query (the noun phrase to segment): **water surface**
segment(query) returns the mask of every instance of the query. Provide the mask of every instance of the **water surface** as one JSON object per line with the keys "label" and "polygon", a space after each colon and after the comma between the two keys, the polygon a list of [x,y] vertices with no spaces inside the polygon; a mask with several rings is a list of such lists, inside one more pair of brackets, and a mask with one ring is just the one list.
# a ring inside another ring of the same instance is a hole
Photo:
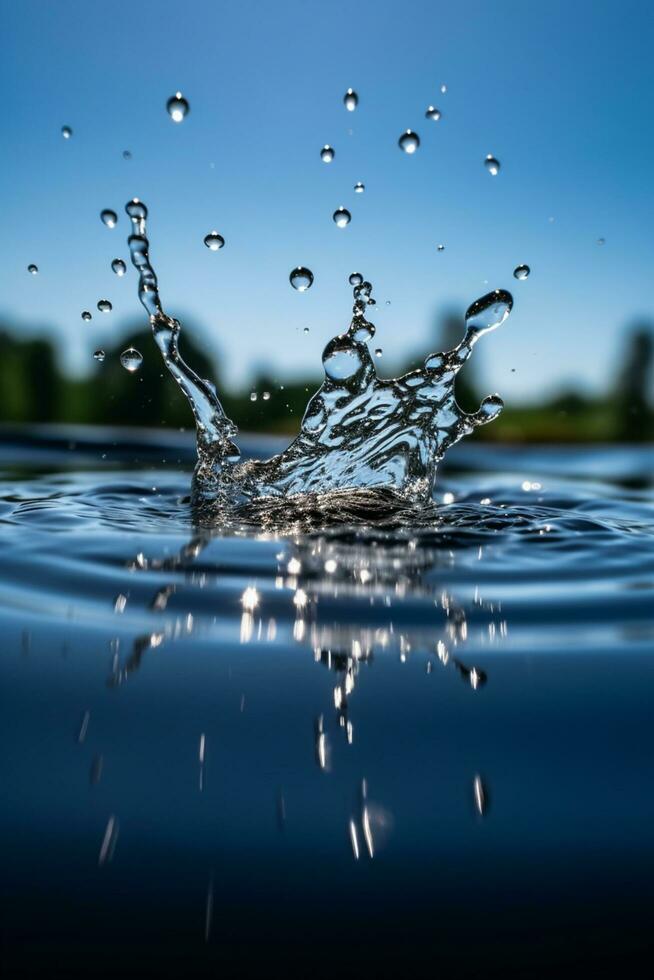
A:
{"label": "water surface", "polygon": [[[651,703],[654,686],[654,517],[651,449],[522,449],[465,445],[451,451],[438,475],[434,503],[419,526],[332,526],[323,531],[263,531],[244,521],[228,528],[197,526],[188,496],[196,449],[188,437],[172,433],[44,430],[5,432],[2,444],[0,601],[4,802],[1,818],[3,958],[13,975],[95,975],[138,970],[147,975],[253,971],[310,975],[400,971],[443,976],[535,975],[626,963],[648,945],[654,867]],[[241,439],[244,456],[269,456],[277,444]]]}

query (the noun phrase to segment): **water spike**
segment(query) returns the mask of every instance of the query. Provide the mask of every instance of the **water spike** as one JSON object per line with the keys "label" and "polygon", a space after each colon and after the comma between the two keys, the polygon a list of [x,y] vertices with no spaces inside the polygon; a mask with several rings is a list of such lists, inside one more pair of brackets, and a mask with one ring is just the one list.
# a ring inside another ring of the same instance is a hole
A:
{"label": "water spike", "polygon": [[237,428],[226,416],[212,385],[198,377],[184,361],[178,351],[179,322],[166,314],[161,303],[156,275],[150,261],[146,224],[148,211],[144,203],[135,198],[126,204],[125,209],[131,221],[133,233],[128,239],[131,261],[139,276],[139,298],[149,317],[154,339],[162,354],[165,364],[185,395],[195,417],[198,446],[198,465],[196,469],[196,479],[199,473],[204,484],[215,484],[225,462],[233,463],[238,457],[238,450],[230,440]]}
{"label": "water spike", "polygon": [[503,323],[510,313],[513,305],[513,297],[509,291],[502,289],[496,289],[476,300],[471,304],[465,314],[466,334],[466,340],[470,343],[474,343],[483,334],[495,329]]}

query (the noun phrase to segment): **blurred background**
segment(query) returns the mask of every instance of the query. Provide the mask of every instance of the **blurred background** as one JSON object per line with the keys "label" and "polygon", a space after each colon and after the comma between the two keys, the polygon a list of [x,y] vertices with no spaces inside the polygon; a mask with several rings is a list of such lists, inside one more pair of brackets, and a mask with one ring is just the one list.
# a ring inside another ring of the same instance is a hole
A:
{"label": "blurred background", "polygon": [[[142,313],[127,248],[126,201],[137,195],[150,207],[149,233],[165,309],[183,322],[182,353],[200,375],[214,380],[228,415],[245,431],[296,432],[307,400],[322,378],[320,356],[325,343],[348,326],[352,302],[348,275],[357,270],[374,283],[379,373],[386,377],[415,366],[431,351],[453,346],[462,335],[464,311],[472,300],[496,287],[510,288],[516,301],[510,320],[476,347],[456,389],[463,408],[474,409],[483,396],[497,390],[507,402],[504,414],[476,438],[523,442],[645,441],[654,436],[654,326],[651,168],[654,142],[651,114],[654,84],[650,47],[654,17],[650,3],[575,0],[538,6],[515,2],[299,3],[115,2],[111,4],[3,2],[2,75],[5,115],[2,163],[5,189],[0,247],[0,424],[47,422],[193,427],[188,407],[166,374]],[[289,286],[289,272],[300,264],[313,270],[314,284],[303,294]],[[179,90],[191,108],[181,123],[173,122],[165,104]],[[131,375],[120,365],[120,353],[130,345],[144,354],[141,369]],[[421,136],[414,154],[401,152],[397,140],[408,127]],[[353,214],[349,226],[338,228],[331,215],[341,205]],[[226,240],[214,253],[203,242],[214,229]],[[352,113],[342,103],[349,86],[360,96]],[[125,276],[115,276],[110,264],[118,257],[128,263]],[[106,207],[119,215],[114,228],[99,220]],[[319,157],[325,143],[336,151],[330,164]],[[490,153],[500,162],[495,176],[484,165]],[[531,267],[528,279],[513,278],[521,263]]]}

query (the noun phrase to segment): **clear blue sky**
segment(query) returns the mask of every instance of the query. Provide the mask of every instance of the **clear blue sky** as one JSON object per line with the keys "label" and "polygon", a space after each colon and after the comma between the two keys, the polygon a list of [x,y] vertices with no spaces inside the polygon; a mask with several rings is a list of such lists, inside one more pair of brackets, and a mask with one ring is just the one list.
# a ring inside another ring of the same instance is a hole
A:
{"label": "clear blue sky", "polygon": [[[651,285],[654,258],[653,5],[649,2],[591,0],[414,2],[277,2],[2,0],[1,76],[4,99],[0,313],[27,333],[49,328],[75,370],[84,371],[96,346],[111,343],[139,313],[133,270],[120,280],[109,269],[114,256],[127,258],[124,201],[138,195],[149,207],[152,252],[167,310],[184,315],[200,341],[221,355],[223,373],[243,379],[255,365],[271,365],[288,374],[317,368],[325,340],[347,326],[352,303],[346,275],[358,269],[374,282],[381,367],[415,348],[428,352],[431,323],[442,306],[464,307],[492,286],[508,287],[515,294],[515,311],[503,327],[479,344],[477,360],[486,386],[515,401],[574,380],[600,387],[612,373],[628,322],[654,313]],[[165,101],[178,88],[190,100],[191,113],[181,126],[170,122]],[[314,270],[315,286],[303,295],[289,288],[288,271],[300,263]],[[419,131],[423,144],[413,157],[397,149],[397,138],[407,126]],[[226,238],[226,247],[215,254],[203,246],[203,236],[214,227]],[[339,204],[351,208],[352,224],[340,231],[330,217]],[[98,220],[104,206],[120,212],[119,225],[111,232]],[[359,109],[348,114],[341,101],[348,85],[360,93]],[[492,178],[482,165],[487,152],[499,157],[502,173]],[[533,269],[527,282],[515,282],[511,271],[523,261]],[[333,164],[321,164],[318,151],[327,142],[337,150]],[[430,102],[443,110],[438,124],[423,117]],[[94,304],[106,296],[114,305],[113,314],[99,314]],[[91,325],[79,319],[84,308],[94,311]],[[68,142],[59,133],[65,123],[75,131]],[[352,191],[358,179],[367,185],[363,196]],[[26,273],[30,261],[39,264],[39,276]]]}

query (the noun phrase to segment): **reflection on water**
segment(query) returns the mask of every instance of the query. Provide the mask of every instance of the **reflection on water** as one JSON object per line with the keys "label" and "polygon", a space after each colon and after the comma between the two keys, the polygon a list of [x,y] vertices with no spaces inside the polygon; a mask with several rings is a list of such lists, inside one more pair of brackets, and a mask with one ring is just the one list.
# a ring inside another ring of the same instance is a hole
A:
{"label": "reflection on water", "polygon": [[144,962],[164,975],[182,954],[188,971],[262,969],[280,961],[315,973],[417,965],[417,951],[431,950],[432,966],[448,975],[536,975],[575,961],[608,961],[645,942],[654,858],[648,840],[654,804],[649,772],[654,573],[650,454],[605,454],[601,469],[617,474],[614,484],[597,483],[597,455],[490,452],[460,457],[411,531],[392,520],[373,529],[360,520],[319,530],[256,528],[248,518],[223,528],[195,526],[187,497],[188,475],[120,463],[121,469],[83,472],[91,445],[65,450],[32,446],[48,460],[42,473],[7,474],[0,501],[5,556],[0,571],[5,744],[2,778],[8,800],[0,821],[5,884],[4,927],[10,967],[26,958],[36,968],[55,956],[72,973],[88,968],[87,950],[106,973]]}

